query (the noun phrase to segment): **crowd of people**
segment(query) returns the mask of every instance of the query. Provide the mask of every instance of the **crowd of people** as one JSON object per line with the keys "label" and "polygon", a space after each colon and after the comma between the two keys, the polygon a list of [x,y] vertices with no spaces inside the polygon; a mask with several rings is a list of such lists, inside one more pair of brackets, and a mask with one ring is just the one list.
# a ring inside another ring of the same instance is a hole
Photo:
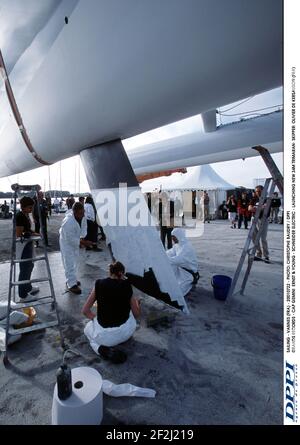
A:
{"label": "crowd of people", "polygon": [[[230,195],[227,201],[223,201],[219,208],[219,215],[221,219],[229,219],[231,228],[236,228],[240,229],[244,224],[244,228],[247,230],[249,224],[253,218],[253,211],[249,210],[250,205],[253,200],[255,201],[257,196],[256,190],[254,190],[250,197],[248,192],[242,192],[237,199],[234,195]],[[270,214],[268,218],[268,223],[277,223],[275,224],[283,223],[283,220],[279,218],[279,211],[282,204],[277,192],[274,192],[273,196],[271,200],[270,209]]]}
{"label": "crowd of people", "polygon": [[[263,185],[258,185],[250,196],[245,192],[242,192],[239,198],[237,200],[234,195],[230,195],[226,203],[224,200],[219,209],[224,220],[228,218],[231,224],[230,227],[234,229],[236,228],[241,229],[243,223],[244,225],[244,229],[248,230],[248,225],[253,223],[254,219],[263,189]],[[274,192],[273,196],[272,196],[268,213],[263,224],[263,217],[264,209],[267,203],[267,199],[262,203],[262,207],[255,227],[253,231],[253,241],[254,241],[259,230],[261,234],[259,243],[257,247],[254,259],[256,261],[260,261],[264,260],[265,263],[270,263],[268,244],[267,240],[268,224],[271,223],[283,223],[283,219],[279,220],[279,210],[282,204],[277,192]]]}

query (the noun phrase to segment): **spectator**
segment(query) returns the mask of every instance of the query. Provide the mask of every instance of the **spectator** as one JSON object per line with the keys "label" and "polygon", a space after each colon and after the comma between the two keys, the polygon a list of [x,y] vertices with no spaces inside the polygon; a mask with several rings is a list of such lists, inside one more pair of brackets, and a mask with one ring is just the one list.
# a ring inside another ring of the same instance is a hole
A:
{"label": "spectator", "polygon": [[56,196],[53,203],[54,205],[55,213],[57,214],[59,213],[60,203],[60,202]]}
{"label": "spectator", "polygon": [[[34,200],[35,202],[33,214],[35,225],[35,232],[40,233],[42,228],[42,234],[46,246],[50,247],[49,243],[48,242],[47,223],[48,215],[48,205],[46,201],[43,197],[43,192],[39,191],[37,196],[39,197],[37,199],[35,196]],[[39,216],[39,211],[38,207],[40,208],[41,218],[41,222]],[[38,248],[38,241],[36,244]]]}
{"label": "spectator", "polygon": [[219,207],[220,215],[222,219],[228,219],[228,213],[226,205],[226,203],[224,200],[221,205]]}
{"label": "spectator", "polygon": [[2,217],[5,219],[9,218],[9,205],[8,207],[7,202],[5,199],[4,202],[1,207]]}
{"label": "spectator", "polygon": [[85,215],[87,220],[87,234],[85,238],[87,240],[92,242],[93,243],[92,247],[88,246],[87,245],[86,250],[102,251],[103,250],[97,247],[98,229],[98,225],[96,221],[96,215],[94,207],[94,205],[92,197],[88,196],[85,201],[84,207],[85,211]]}
{"label": "spectator", "polygon": [[72,209],[73,205],[75,202],[74,196],[72,195],[71,195],[66,199],[66,203],[68,210]]}
{"label": "spectator", "polygon": [[236,228],[236,224],[237,208],[237,203],[235,199],[234,195],[231,195],[227,201],[226,205],[228,210],[228,219],[230,220],[231,224],[231,228]]}
{"label": "spectator", "polygon": [[[267,240],[268,222],[268,218],[270,215],[270,210],[269,213],[262,229],[261,236],[259,244],[257,248],[256,255],[254,259],[256,261],[262,261],[262,255],[266,264],[270,263],[268,245]],[[256,213],[259,202],[263,189],[263,185],[258,185],[255,189],[255,196],[251,199],[250,204],[248,209],[253,215]],[[253,243],[262,224],[262,220],[265,206],[266,204],[266,199],[263,204],[263,207],[259,215],[257,225],[254,230],[253,235]]]}
{"label": "spectator", "polygon": [[247,231],[248,225],[249,213],[248,209],[250,202],[245,192],[243,192],[240,199],[239,199],[237,204],[238,216],[238,229],[240,229],[242,224],[243,221],[244,223],[244,227]]}
{"label": "spectator", "polygon": [[171,233],[174,227],[174,201],[169,199],[168,194],[164,192],[160,192],[159,205],[159,219],[161,238],[164,247],[165,249],[165,242],[167,237],[167,247],[168,249],[172,248],[172,240]]}
{"label": "spectator", "polygon": [[52,214],[52,204],[51,197],[50,195],[46,195],[45,199],[46,199],[48,214],[50,217]]}
{"label": "spectator", "polygon": [[273,198],[271,201],[271,209],[269,222],[272,223],[274,223],[273,222],[277,224],[278,222],[278,215],[281,204],[281,200],[282,199],[278,198],[278,193],[274,191]]}
{"label": "spectator", "polygon": [[204,215],[204,224],[207,220],[208,223],[210,223],[209,216],[209,205],[210,199],[208,194],[207,191],[204,191],[203,199]]}

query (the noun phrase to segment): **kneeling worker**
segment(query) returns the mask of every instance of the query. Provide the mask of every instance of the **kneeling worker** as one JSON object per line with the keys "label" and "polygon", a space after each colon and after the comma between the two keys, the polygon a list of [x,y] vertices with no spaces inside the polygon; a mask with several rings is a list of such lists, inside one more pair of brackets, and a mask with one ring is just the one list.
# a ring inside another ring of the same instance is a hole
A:
{"label": "kneeling worker", "polygon": [[194,284],[196,284],[199,278],[197,257],[193,247],[186,238],[185,230],[180,228],[174,228],[171,234],[174,244],[173,248],[166,251],[168,257],[173,269],[179,285],[182,291],[185,296],[191,289]]}
{"label": "kneeling worker", "polygon": [[[109,265],[110,277],[97,280],[94,287],[87,300],[81,312],[90,320],[85,327],[84,332],[90,342],[92,349],[104,359],[109,360],[113,363],[123,363],[127,357],[125,353],[112,347],[128,340],[133,334],[136,328],[136,320],[140,315],[140,303],[133,295],[132,287],[125,276],[125,268],[121,262],[116,262]],[[97,302],[97,315],[90,310],[95,302]]]}
{"label": "kneeling worker", "polygon": [[91,241],[83,240],[87,232],[87,228],[86,221],[84,217],[84,207],[81,203],[77,202],[72,206],[72,211],[68,212],[62,223],[62,225],[59,231],[60,235],[59,240],[63,265],[65,271],[67,290],[75,294],[81,294],[80,282],[77,279],[77,267],[79,259],[79,251],[80,245],[85,247],[93,245]]}

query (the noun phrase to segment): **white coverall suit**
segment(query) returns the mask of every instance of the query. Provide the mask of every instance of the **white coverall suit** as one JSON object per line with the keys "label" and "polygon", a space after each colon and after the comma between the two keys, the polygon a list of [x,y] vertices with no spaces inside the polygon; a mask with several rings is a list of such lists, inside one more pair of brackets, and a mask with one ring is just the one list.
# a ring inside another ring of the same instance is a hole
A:
{"label": "white coverall suit", "polygon": [[174,244],[172,248],[166,251],[167,256],[168,256],[177,280],[180,287],[184,296],[190,291],[193,285],[193,275],[189,272],[183,269],[182,266],[195,272],[199,271],[198,270],[198,261],[194,249],[188,240],[186,239],[185,230],[180,228],[174,228],[171,234],[178,239],[178,243]]}
{"label": "white coverall suit", "polygon": [[77,269],[79,258],[79,251],[80,239],[85,237],[87,232],[87,224],[86,219],[84,216],[81,222],[81,227],[75,218],[72,211],[68,211],[62,223],[61,227],[59,231],[60,235],[59,239],[60,247],[65,274],[68,288],[70,288],[77,285]]}

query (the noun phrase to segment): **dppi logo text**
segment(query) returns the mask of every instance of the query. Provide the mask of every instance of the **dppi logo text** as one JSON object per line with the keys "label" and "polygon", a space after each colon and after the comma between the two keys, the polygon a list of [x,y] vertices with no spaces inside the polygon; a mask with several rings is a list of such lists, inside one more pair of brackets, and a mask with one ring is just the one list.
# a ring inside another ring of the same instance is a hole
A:
{"label": "dppi logo text", "polygon": [[297,389],[297,374],[296,365],[291,364],[286,361],[285,370],[286,368],[285,377],[285,417],[288,418],[294,422],[296,422],[297,418],[297,405],[296,401]]}

